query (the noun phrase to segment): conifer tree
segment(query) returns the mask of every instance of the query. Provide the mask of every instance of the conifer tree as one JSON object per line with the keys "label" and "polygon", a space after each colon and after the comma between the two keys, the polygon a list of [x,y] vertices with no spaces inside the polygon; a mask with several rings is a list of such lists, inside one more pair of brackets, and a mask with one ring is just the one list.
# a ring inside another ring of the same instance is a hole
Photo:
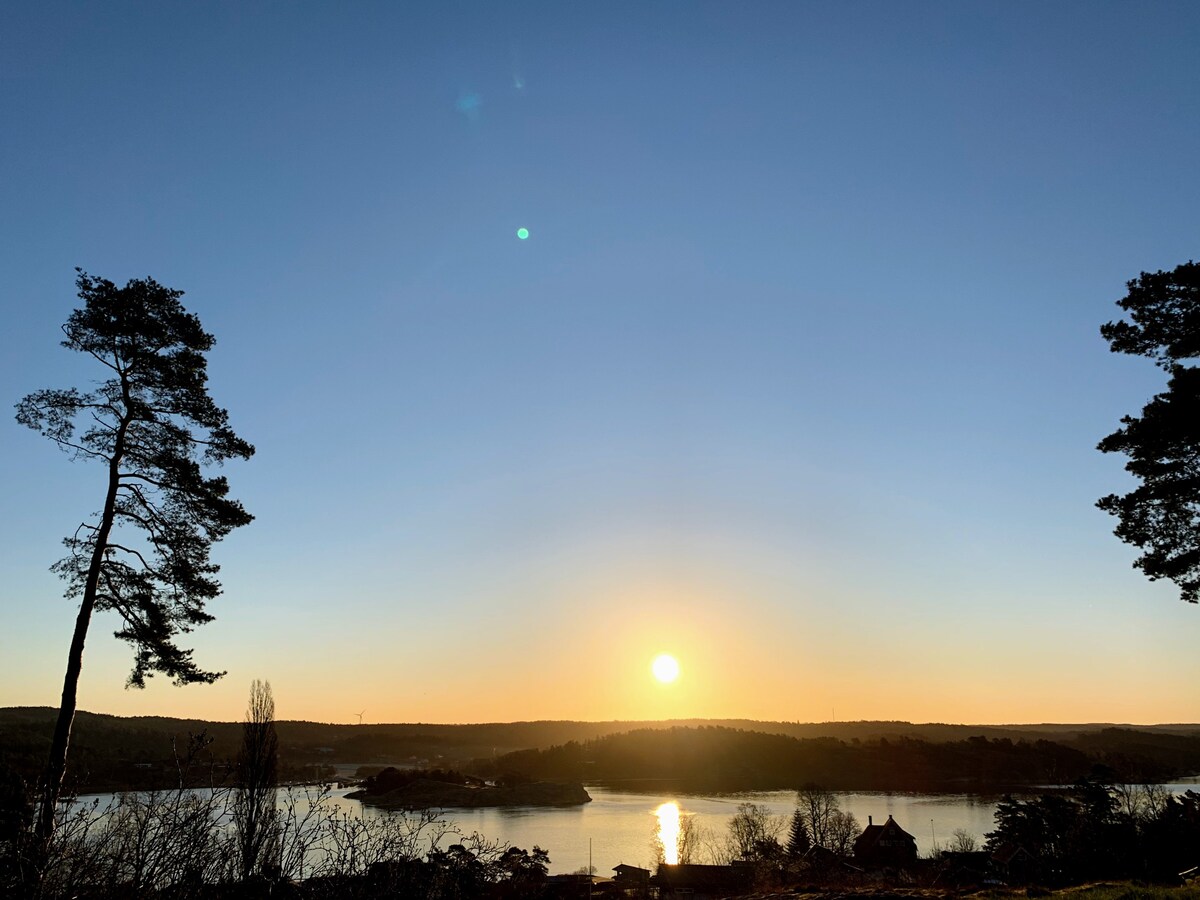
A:
{"label": "conifer tree", "polygon": [[1166,577],[1179,587],[1183,601],[1200,603],[1200,365],[1200,265],[1190,261],[1169,272],[1144,273],[1127,283],[1128,295],[1117,303],[1131,319],[1108,323],[1100,329],[1113,351],[1149,357],[1170,375],[1166,390],[1149,400],[1140,417],[1124,416],[1122,427],[1102,440],[1097,447],[1103,452],[1118,452],[1130,457],[1125,467],[1141,484],[1125,495],[1111,494],[1097,501],[1097,507],[1119,518],[1114,534],[1143,551],[1134,563],[1151,581]]}
{"label": "conifer tree", "polygon": [[255,449],[230,429],[227,413],[208,396],[206,356],[215,340],[179,302],[182,292],[164,287],[151,279],[129,281],[123,288],[77,269],[78,296],[84,303],[65,322],[63,346],[92,358],[104,371],[104,379],[90,390],[48,389],[31,393],[17,404],[17,421],[39,432],[76,459],[97,463],[105,471],[102,508],[64,540],[69,554],[52,567],[67,583],[66,596],[79,603],[56,724],[43,783],[36,831],[43,847],[52,833],[65,770],[86,638],[93,612],[113,612],[121,623],[114,636],[133,645],[134,661],[127,685],[142,688],[147,677],[161,672],[180,684],[213,682],[224,673],[203,671],[177,642],[179,636],[212,619],[204,604],[219,595],[218,566],[210,561],[211,545],[253,519],[229,493],[227,478],[205,474],[204,466],[253,455]]}
{"label": "conifer tree", "polygon": [[804,814],[798,806],[793,813],[790,821],[789,834],[786,850],[789,856],[796,858],[803,856],[810,849],[811,843],[805,821]]}

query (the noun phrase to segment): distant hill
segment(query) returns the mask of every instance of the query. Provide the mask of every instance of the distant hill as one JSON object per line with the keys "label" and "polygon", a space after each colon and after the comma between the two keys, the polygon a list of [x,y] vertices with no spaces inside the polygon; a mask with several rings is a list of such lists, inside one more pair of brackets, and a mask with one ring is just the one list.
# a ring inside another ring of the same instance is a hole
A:
{"label": "distant hill", "polygon": [[672,782],[685,789],[718,790],[790,789],[814,782],[830,789],[993,792],[1037,786],[1070,784],[1085,778],[1109,782],[1160,782],[1200,772],[1200,735],[1112,728],[1080,733],[1058,741],[972,736],[964,740],[932,741],[908,737],[867,739],[805,738],[712,726],[641,729],[548,748],[519,751],[482,763],[475,771],[485,777],[509,780],[527,779],[619,783]]}
{"label": "distant hill", "polygon": [[[1086,754],[1101,755],[1131,748],[1137,753],[1166,754],[1178,768],[1190,758],[1188,749],[1166,749],[1171,737],[1200,739],[1200,725],[1115,726],[1108,724],[967,725],[886,721],[809,723],[690,719],[686,720],[589,722],[549,721],[449,725],[418,723],[348,725],[295,721],[277,722],[283,764],[298,772],[309,766],[408,764],[461,765],[473,760],[490,760],[520,750],[545,750],[573,742],[583,743],[623,733],[683,729],[714,728],[808,740],[821,739],[849,742],[914,740],[938,745],[980,738],[1031,743],[1046,741],[1061,743]],[[124,717],[82,711],[77,715],[72,744],[72,773],[82,789],[130,783],[148,772],[171,768],[174,749],[185,750],[188,735],[204,732],[212,741],[206,752],[216,761],[229,761],[236,753],[241,733],[241,723],[155,717]],[[33,778],[44,764],[56,711],[48,707],[0,707],[0,761]]]}

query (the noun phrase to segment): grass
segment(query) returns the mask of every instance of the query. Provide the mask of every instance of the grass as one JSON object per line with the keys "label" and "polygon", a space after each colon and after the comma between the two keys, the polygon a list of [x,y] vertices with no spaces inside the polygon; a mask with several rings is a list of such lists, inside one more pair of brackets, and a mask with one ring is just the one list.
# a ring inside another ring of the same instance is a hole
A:
{"label": "grass", "polygon": [[1130,882],[1100,882],[1051,891],[1031,890],[1000,890],[980,892],[972,896],[986,900],[1012,900],[1017,897],[1063,897],[1072,900],[1200,900],[1200,885],[1194,884],[1179,886],[1153,886],[1141,885]]}

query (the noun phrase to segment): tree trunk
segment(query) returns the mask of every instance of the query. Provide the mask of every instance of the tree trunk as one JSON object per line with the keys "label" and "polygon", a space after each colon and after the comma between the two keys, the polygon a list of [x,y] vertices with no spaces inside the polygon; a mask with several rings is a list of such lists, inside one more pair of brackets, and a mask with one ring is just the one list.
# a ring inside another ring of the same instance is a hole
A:
{"label": "tree trunk", "polygon": [[59,710],[41,791],[41,801],[35,835],[37,843],[39,870],[43,867],[48,846],[55,827],[55,818],[65,773],[67,753],[77,702],[77,689],[82,666],[83,652],[91,616],[95,606],[102,563],[113,523],[126,432],[132,418],[127,411],[120,422],[109,464],[109,483],[104,507],[94,545],[70,648]]}

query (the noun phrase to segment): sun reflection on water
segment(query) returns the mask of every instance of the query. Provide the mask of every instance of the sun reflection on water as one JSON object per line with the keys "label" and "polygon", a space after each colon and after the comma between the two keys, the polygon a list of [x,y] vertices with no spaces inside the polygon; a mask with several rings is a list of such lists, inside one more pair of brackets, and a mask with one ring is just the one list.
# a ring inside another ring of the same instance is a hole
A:
{"label": "sun reflection on water", "polygon": [[674,865],[678,863],[679,851],[680,822],[680,812],[678,804],[672,800],[662,804],[656,809],[655,814],[658,820],[658,831],[657,836],[663,849],[663,861],[668,864]]}

